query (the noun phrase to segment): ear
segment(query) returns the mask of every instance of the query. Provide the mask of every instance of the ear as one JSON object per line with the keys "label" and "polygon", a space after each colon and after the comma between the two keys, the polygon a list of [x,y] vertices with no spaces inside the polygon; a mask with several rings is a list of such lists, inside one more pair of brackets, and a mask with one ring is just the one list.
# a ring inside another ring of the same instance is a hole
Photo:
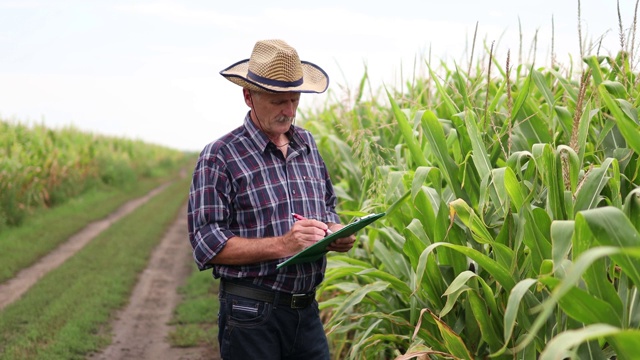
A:
{"label": "ear", "polygon": [[249,89],[243,88],[243,95],[245,103],[248,107],[252,108],[252,104],[251,93]]}

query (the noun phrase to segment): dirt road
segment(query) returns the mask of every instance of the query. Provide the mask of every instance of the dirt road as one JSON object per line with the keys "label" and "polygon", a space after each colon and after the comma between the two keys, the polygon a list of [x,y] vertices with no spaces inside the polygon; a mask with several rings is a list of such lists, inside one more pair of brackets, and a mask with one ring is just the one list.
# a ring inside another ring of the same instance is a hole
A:
{"label": "dirt road", "polygon": [[42,276],[58,267],[77,252],[98,235],[112,224],[133,211],[141,205],[145,203],[151,198],[161,192],[169,184],[164,184],[154,189],[142,197],[130,201],[125,204],[102,220],[92,222],[64,243],[38,261],[33,266],[23,269],[13,278],[1,284],[0,285],[0,309],[17,300],[39,280]]}
{"label": "dirt road", "polygon": [[153,252],[147,268],[141,275],[130,299],[128,306],[119,313],[116,321],[112,326],[113,342],[105,351],[90,358],[92,360],[132,359],[140,360],[157,359],[194,360],[215,359],[219,358],[217,353],[213,353],[211,348],[171,348],[166,340],[171,328],[168,324],[174,309],[180,299],[176,289],[183,284],[190,271],[191,256],[188,241],[186,222],[186,209],[182,209],[160,244]]}
{"label": "dirt road", "polygon": [[[102,352],[88,357],[93,360],[118,360],[122,359],[153,360],[216,360],[220,357],[210,348],[171,348],[166,339],[171,329],[168,323],[171,318],[173,310],[180,300],[177,288],[183,284],[190,271],[191,258],[186,225],[186,208],[178,212],[176,219],[152,254],[148,266],[141,274],[126,307],[117,314],[115,322],[111,324],[112,344]],[[0,309],[17,300],[43,276],[63,263],[113,223],[131,212],[162,190],[165,186],[161,186],[143,197],[130,201],[103,220],[92,223],[42,259],[32,267],[23,270],[12,279],[0,285]],[[218,334],[211,334],[212,338]]]}

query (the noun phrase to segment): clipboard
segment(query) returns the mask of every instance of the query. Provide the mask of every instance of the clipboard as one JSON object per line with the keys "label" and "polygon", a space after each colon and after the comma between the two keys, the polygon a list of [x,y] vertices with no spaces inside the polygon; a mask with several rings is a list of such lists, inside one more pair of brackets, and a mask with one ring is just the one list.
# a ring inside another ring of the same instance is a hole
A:
{"label": "clipboard", "polygon": [[276,266],[278,269],[284,266],[301,263],[314,261],[322,257],[327,252],[326,248],[335,240],[340,238],[347,237],[351,235],[377,220],[387,214],[384,212],[366,215],[338,230],[312,245],[299,252]]}

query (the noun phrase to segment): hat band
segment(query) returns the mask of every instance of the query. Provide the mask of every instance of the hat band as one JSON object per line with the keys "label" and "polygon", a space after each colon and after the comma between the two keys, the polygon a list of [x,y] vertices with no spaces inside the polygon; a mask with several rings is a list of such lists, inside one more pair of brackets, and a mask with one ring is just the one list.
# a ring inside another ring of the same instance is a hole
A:
{"label": "hat band", "polygon": [[267,85],[285,88],[301,86],[303,83],[303,77],[295,81],[283,81],[266,78],[258,75],[249,70],[248,71],[247,78],[258,82]]}

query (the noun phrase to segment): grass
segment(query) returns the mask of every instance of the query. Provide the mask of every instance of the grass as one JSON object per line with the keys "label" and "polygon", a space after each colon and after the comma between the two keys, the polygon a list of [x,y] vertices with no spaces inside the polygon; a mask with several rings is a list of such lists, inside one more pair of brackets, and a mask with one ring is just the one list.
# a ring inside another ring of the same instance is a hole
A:
{"label": "grass", "polygon": [[88,353],[98,350],[109,343],[106,329],[114,313],[126,303],[135,284],[138,275],[146,267],[151,251],[157,244],[185,201],[189,179],[185,178],[172,184],[166,189],[126,217],[115,223],[57,269],[47,274],[18,301],[6,307],[0,314],[0,359],[84,359]]}
{"label": "grass", "polygon": [[21,227],[8,228],[0,232],[0,263],[4,265],[0,269],[0,282],[6,281],[14,276],[21,270],[35,263],[40,258],[48,253],[91,222],[102,219],[132,198],[142,196],[162,182],[168,180],[159,178],[140,181],[125,189],[108,187],[96,188],[53,209],[42,208],[35,211]]}
{"label": "grass", "polygon": [[169,341],[172,346],[178,347],[213,346],[217,352],[217,317],[219,305],[217,297],[219,281],[214,281],[210,271],[200,272],[194,263],[192,266],[193,270],[185,285],[179,288],[179,292],[183,295],[183,300],[175,309],[173,318],[170,323],[175,326],[174,330],[169,333]]}

